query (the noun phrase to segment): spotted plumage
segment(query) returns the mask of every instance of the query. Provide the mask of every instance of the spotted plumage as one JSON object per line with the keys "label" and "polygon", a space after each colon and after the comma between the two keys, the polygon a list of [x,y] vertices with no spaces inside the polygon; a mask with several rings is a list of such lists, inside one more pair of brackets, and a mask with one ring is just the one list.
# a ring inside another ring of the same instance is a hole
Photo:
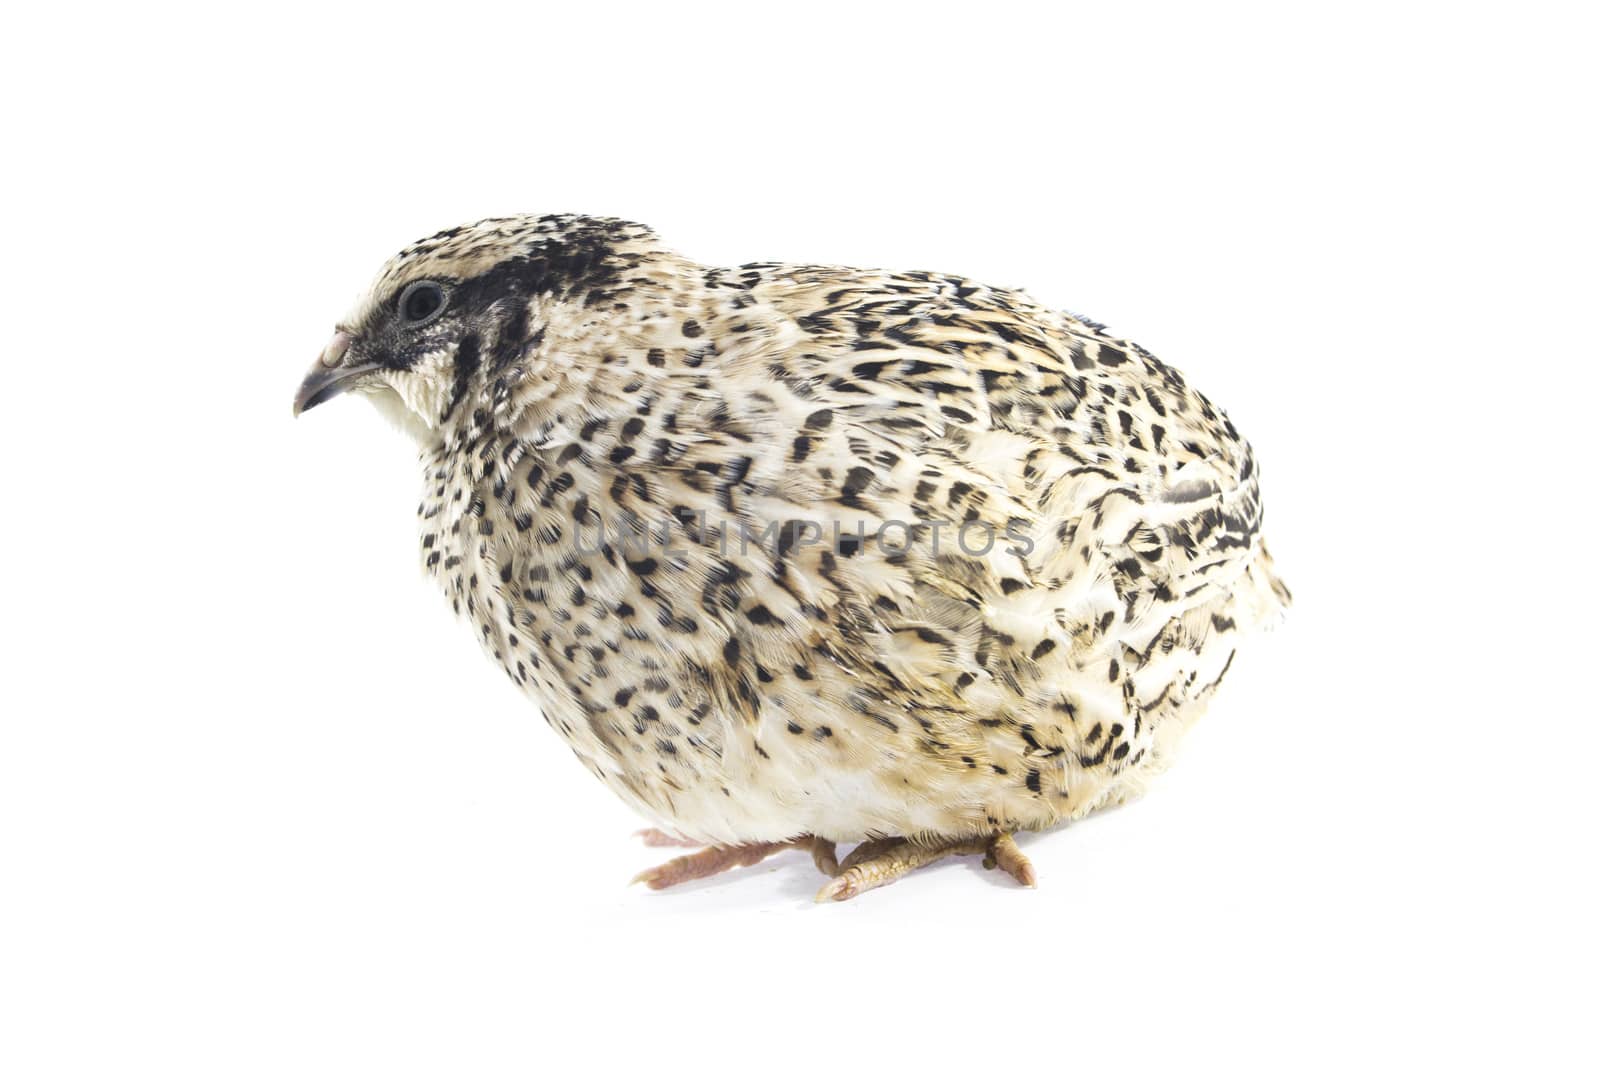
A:
{"label": "spotted plumage", "polygon": [[980,841],[1005,866],[1010,832],[1041,829],[1139,794],[1216,690],[1244,636],[1268,623],[1288,601],[1262,542],[1256,461],[1230,420],[1176,371],[1088,320],[1041,307],[1024,294],[941,274],[770,264],[708,269],[671,253],[644,226],[576,215],[490,219],[419,241],[391,260],[306,381],[296,410],[346,389],[367,393],[422,445],[421,563],[512,684],[528,695],[591,771],[657,826],[694,841],[749,848],[791,842],[877,840],[861,860],[915,866],[939,846]]}

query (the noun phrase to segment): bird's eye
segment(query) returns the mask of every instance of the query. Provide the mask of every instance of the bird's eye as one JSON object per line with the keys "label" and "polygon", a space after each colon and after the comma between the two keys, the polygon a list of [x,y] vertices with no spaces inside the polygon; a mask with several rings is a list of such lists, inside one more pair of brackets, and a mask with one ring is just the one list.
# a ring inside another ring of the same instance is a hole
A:
{"label": "bird's eye", "polygon": [[402,319],[407,325],[416,326],[434,320],[443,310],[446,302],[444,288],[437,282],[423,280],[411,283],[401,293],[398,300],[398,308]]}

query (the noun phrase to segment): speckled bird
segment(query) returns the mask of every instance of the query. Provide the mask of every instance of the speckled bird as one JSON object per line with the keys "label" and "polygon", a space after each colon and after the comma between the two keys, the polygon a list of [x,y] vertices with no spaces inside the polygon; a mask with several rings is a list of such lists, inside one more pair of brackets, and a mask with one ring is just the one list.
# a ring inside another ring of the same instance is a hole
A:
{"label": "speckled bird", "polygon": [[[549,215],[489,219],[437,233],[396,254],[334,334],[294,399],[297,414],[343,392],[364,393],[421,445],[420,562],[511,683],[535,703],[588,769],[651,822],[650,842],[700,848],[639,876],[655,889],[758,861],[781,848],[807,849],[827,879],[817,899],[842,900],[949,854],[974,854],[1032,886],[1036,875],[1014,839],[1140,795],[1211,699],[1245,637],[1275,620],[1289,600],[1262,539],[1257,463],[1229,418],[1167,365],[1087,319],[1043,307],[1025,294],[948,275],[769,263],[707,268],[666,249],[646,226],[601,217]],[[841,862],[835,843],[860,842]]]}

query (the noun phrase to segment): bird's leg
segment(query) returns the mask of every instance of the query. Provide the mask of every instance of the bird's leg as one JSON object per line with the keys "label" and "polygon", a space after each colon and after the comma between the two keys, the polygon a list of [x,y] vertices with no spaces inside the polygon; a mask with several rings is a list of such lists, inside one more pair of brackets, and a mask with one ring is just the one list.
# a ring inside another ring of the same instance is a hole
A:
{"label": "bird's leg", "polygon": [[645,846],[659,848],[700,848],[704,847],[702,843],[668,833],[655,828],[646,828],[636,832],[635,836],[639,837]]}
{"label": "bird's leg", "polygon": [[1037,880],[1032,864],[1022,852],[1010,833],[1002,833],[995,836],[990,842],[986,850],[983,864],[986,869],[993,869],[997,867],[1011,876],[1024,887],[1033,888],[1037,886]]}
{"label": "bird's leg", "polygon": [[888,884],[911,871],[951,855],[984,854],[984,867],[1004,870],[1024,886],[1033,887],[1037,882],[1031,865],[1008,832],[991,836],[925,845],[898,838],[870,839],[852,852],[840,865],[840,873],[824,886],[815,899],[819,902],[846,900],[866,890]]}
{"label": "bird's leg", "polygon": [[838,871],[832,842],[809,834],[791,840],[778,842],[761,842],[728,846],[712,846],[642,872],[632,881],[643,882],[651,889],[662,889],[739,867],[753,865],[777,852],[793,848],[806,849],[819,869],[830,876]]}
{"label": "bird's leg", "polygon": [[816,867],[825,875],[831,878],[839,874],[840,866],[836,858],[835,843],[827,839],[812,835],[809,839],[810,854]]}

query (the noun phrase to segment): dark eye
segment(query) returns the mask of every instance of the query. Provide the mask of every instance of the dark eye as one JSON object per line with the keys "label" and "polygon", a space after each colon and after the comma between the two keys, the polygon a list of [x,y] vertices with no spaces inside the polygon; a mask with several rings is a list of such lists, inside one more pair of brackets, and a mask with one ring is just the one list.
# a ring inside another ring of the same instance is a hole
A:
{"label": "dark eye", "polygon": [[402,320],[409,325],[419,325],[435,319],[443,310],[445,305],[445,291],[439,283],[425,280],[411,283],[401,293],[398,300],[398,307]]}

